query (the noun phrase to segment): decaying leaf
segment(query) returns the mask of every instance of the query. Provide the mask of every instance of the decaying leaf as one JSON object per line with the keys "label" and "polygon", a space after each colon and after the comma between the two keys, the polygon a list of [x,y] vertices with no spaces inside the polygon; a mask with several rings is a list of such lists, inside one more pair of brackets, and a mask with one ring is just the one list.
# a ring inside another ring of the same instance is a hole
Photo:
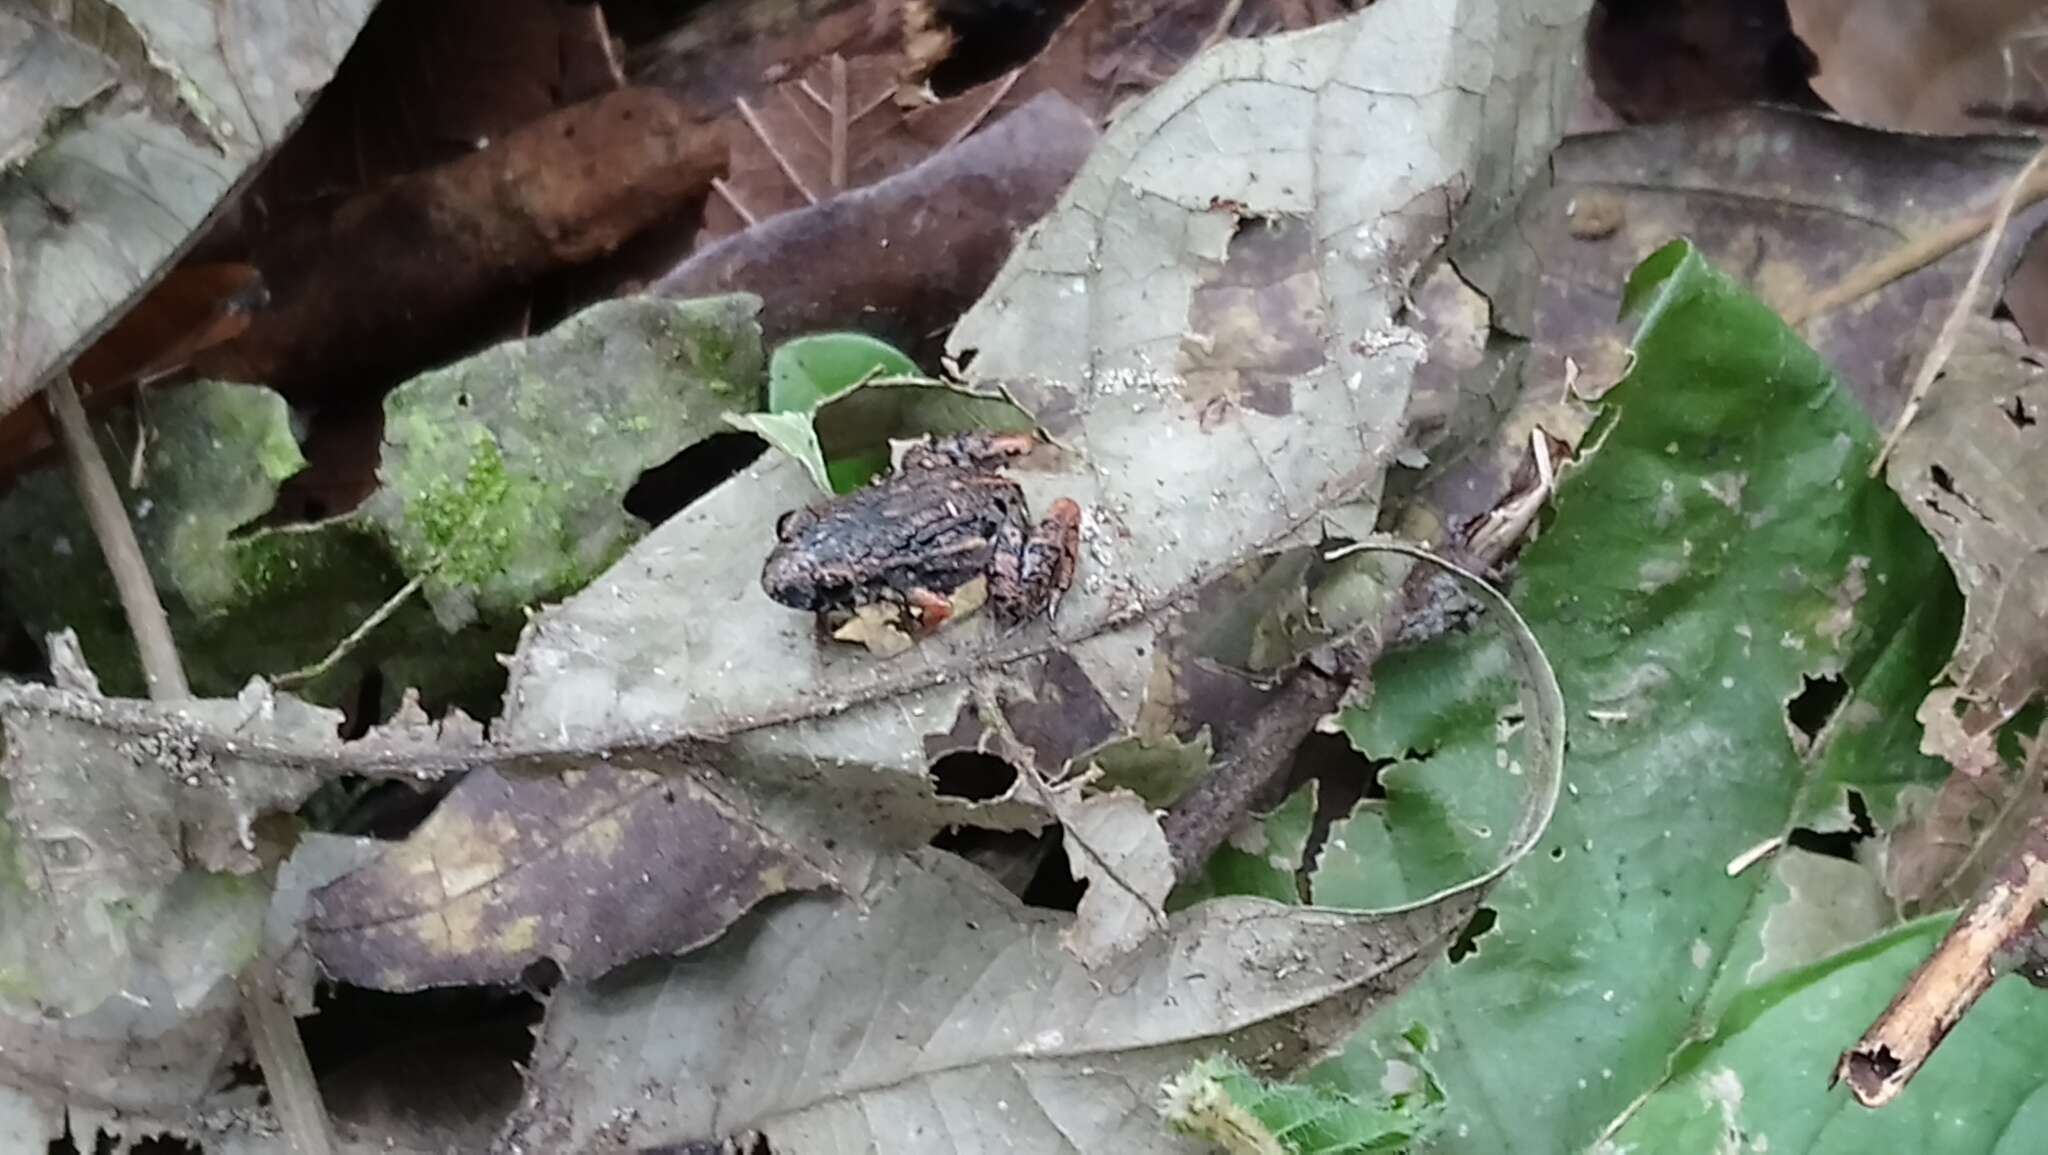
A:
{"label": "decaying leaf", "polygon": [[414,833],[372,863],[320,888],[314,895],[305,939],[327,975],[378,990],[411,990],[436,985],[513,983],[535,961],[551,959],[570,977],[592,978],[628,960],[655,954],[682,954],[716,936],[754,904],[779,892],[829,885],[831,878],[721,795],[718,783],[697,775],[624,770],[601,765],[557,778],[506,777],[488,769],[470,774]]}
{"label": "decaying leaf", "polygon": [[10,877],[3,896],[10,909],[0,947],[10,979],[0,985],[10,1006],[84,1015],[126,989],[139,962],[175,948],[190,953],[174,992],[178,1005],[191,1005],[255,953],[268,889],[244,877],[259,868],[254,822],[261,814],[294,808],[319,782],[314,773],[204,749],[194,737],[199,731],[236,732],[306,745],[332,739],[340,717],[253,686],[239,699],[182,703],[183,720],[154,733],[117,736],[106,728],[108,700],[40,686],[8,686],[0,698],[0,772],[6,779]]}
{"label": "decaying leaf", "polygon": [[267,11],[262,4],[233,0],[215,9],[114,0],[85,6],[9,6],[0,33],[14,67],[0,69],[0,104],[9,110],[0,134],[0,156],[8,170],[0,187],[0,231],[6,238],[23,313],[7,316],[0,337],[0,415],[14,408],[114,318],[184,246],[242,174],[280,141],[330,76],[372,8],[367,0]]}
{"label": "decaying leaf", "polygon": [[338,716],[253,687],[239,699],[182,702],[173,708],[109,699],[82,690],[0,684],[0,801],[8,816],[0,837],[0,1074],[24,1120],[23,1141],[50,1142],[66,1130],[136,1134],[140,1128],[192,1135],[245,1111],[257,1119],[255,1088],[228,1094],[231,1066],[242,1054],[234,975],[263,948],[271,888],[259,869],[274,851],[253,828],[261,815],[294,808],[322,778],[319,772],[274,750],[335,750]]}
{"label": "decaying leaf", "polygon": [[1223,1049],[1265,1069],[1288,1066],[1324,1025],[1352,1019],[1412,979],[1469,909],[1458,902],[1379,922],[1237,898],[1204,903],[1106,970],[1090,972],[1061,948],[1059,916],[1026,908],[974,868],[942,854],[920,852],[878,871],[860,909],[842,901],[802,898],[741,926],[687,961],[645,965],[604,984],[569,987],[555,997],[533,1064],[533,1091],[514,1123],[510,1144],[528,1150],[575,1150],[598,1138],[630,1148],[761,1130],[775,1150],[798,1155],[882,1145],[899,1152],[955,1152],[997,1142],[1032,1151],[1192,1152],[1200,1148],[1165,1131],[1155,1109],[1159,1085],[1197,1060]]}
{"label": "decaying leaf", "polygon": [[[1535,342],[1525,375],[1528,390],[1555,396],[1567,379],[1566,358],[1577,364],[1582,392],[1594,396],[1620,378],[1626,367],[1622,343],[1612,329],[1620,285],[1635,265],[1673,237],[1683,235],[1780,313],[1792,318],[1875,420],[1887,425],[1901,406],[1911,367],[1966,281],[1974,256],[1968,245],[1935,253],[1851,301],[1829,303],[1821,297],[1860,266],[1909,246],[1958,215],[1991,205],[2036,148],[2031,141],[1970,138],[1903,137],[1790,111],[1752,108],[1567,139],[1552,158],[1556,182],[1521,205],[1513,237],[1470,237],[1458,266],[1491,299],[1498,325]],[[2046,205],[2015,214],[1990,275],[2000,282],[2048,211]]]}
{"label": "decaying leaf", "polygon": [[1063,845],[1072,877],[1087,884],[1073,921],[1062,936],[1063,946],[1086,965],[1097,968],[1153,936],[1165,926],[1165,901],[1174,884],[1174,860],[1158,821],[1144,799],[1124,789],[1083,798],[1064,796],[1053,804],[1064,833]]}
{"label": "decaying leaf", "polygon": [[[2048,487],[2048,378],[2039,353],[2029,348],[2009,324],[1982,320],[1971,323],[1915,422],[1907,428],[1887,465],[1887,478],[1941,548],[1966,596],[1965,623],[1948,676],[1969,701],[1959,720],[1962,733],[1983,742],[2048,683],[2048,508],[2041,499]],[[1987,766],[1980,756],[1972,763],[1979,772]]]}
{"label": "decaying leaf", "polygon": [[[1540,841],[1562,789],[1564,705],[1540,647],[1506,598],[1466,571],[1445,567],[1495,614],[1508,638],[1502,659],[1521,684],[1523,765],[1510,769],[1523,794],[1495,861],[1425,897],[1349,916],[1233,897],[1198,904],[1142,935],[1132,923],[1157,919],[1153,863],[1170,856],[1136,797],[1123,791],[1055,809],[1069,824],[1069,851],[1094,888],[1118,887],[1109,900],[1074,916],[1031,910],[974,865],[927,849],[876,861],[862,893],[825,902],[806,899],[754,914],[705,951],[569,988],[554,1000],[511,1148],[574,1146],[600,1130],[613,1143],[691,1142],[751,1131],[793,1155],[889,1142],[896,1151],[956,1151],[962,1117],[978,1132],[1001,1124],[1009,1142],[1050,1150],[1183,1151],[1136,1089],[1221,1050],[1283,1075],[1327,1050],[1360,1017],[1412,979],[1488,891]],[[645,1070],[585,1058],[619,1054],[618,1033],[630,1032]],[[1410,544],[1382,541],[1352,546],[1429,558]],[[799,1042],[816,1061],[793,1069],[787,1056]]]}

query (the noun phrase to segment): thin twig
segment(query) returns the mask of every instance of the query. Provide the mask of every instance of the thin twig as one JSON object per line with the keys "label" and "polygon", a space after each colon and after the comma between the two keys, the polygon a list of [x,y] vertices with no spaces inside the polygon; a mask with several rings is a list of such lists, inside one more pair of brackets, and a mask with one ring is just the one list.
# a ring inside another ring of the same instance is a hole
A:
{"label": "thin twig", "polygon": [[835,53],[830,57],[830,133],[828,183],[835,193],[845,189],[848,177],[849,100],[847,66],[843,56]]}
{"label": "thin twig", "polygon": [[948,138],[943,147],[951,147],[963,140],[980,126],[994,109],[1005,99],[1021,77],[1023,68],[1014,69],[999,80],[993,87],[989,95],[975,111]]}
{"label": "thin twig", "polygon": [[2048,155],[2047,145],[2032,156],[2000,198],[1971,274],[1916,375],[1906,402],[1871,465],[1867,475],[1877,477],[1896,444],[1917,414],[1933,384],[1951,355],[1968,320],[1974,314],[1987,272],[2018,201],[2035,170]]}
{"label": "thin twig", "polygon": [[282,992],[282,984],[274,962],[260,953],[237,975],[237,988],[251,1042],[287,1138],[297,1155],[334,1155],[331,1127],[299,1028]]}
{"label": "thin twig", "polygon": [[122,607],[133,634],[150,697],[157,702],[191,697],[164,610],[140,547],[106,461],[92,433],[90,424],[69,374],[60,374],[48,385],[46,399],[63,447],[64,455],[90,524],[111,572]]}
{"label": "thin twig", "polygon": [[387,620],[420,589],[438,564],[438,560],[423,569],[380,606],[318,662],[279,676],[271,681],[274,687],[282,689],[300,685],[322,676],[331,670],[352,651],[372,632]]}
{"label": "thin twig", "polygon": [[[1858,300],[1899,279],[1937,261],[1991,228],[1996,209],[1968,213],[1932,230],[1910,238],[1904,245],[1852,270],[1833,285],[1784,310],[1784,321],[1796,327]],[[2048,196],[2048,173],[2041,173],[2022,183],[2013,211],[2030,206]]]}
{"label": "thin twig", "polygon": [[722,198],[746,226],[750,227],[758,223],[758,217],[748,209],[728,183],[722,178],[714,178],[711,183],[712,190]]}
{"label": "thin twig", "polygon": [[[153,702],[177,701],[192,696],[161,603],[108,465],[92,434],[90,425],[69,374],[60,374],[50,385],[46,394],[66,459],[91,526],[114,579]],[[253,1049],[288,1137],[300,1155],[333,1155],[331,1128],[296,1023],[278,995],[278,979],[268,960],[257,958],[237,977],[237,988]]]}
{"label": "thin twig", "polygon": [[[2018,946],[2032,933],[2048,895],[2048,811],[2038,804],[2017,848],[1964,910],[1931,956],[1921,964],[1877,1021],[1840,1057],[1829,1084],[1846,1080],[1857,1101],[1867,1107],[1882,1107],[1904,1090],[1946,1036],[2010,964]],[[2044,726],[2030,755],[2030,763],[2048,751],[2048,726]]]}
{"label": "thin twig", "polygon": [[816,205],[820,200],[802,179],[793,164],[783,153],[757,114],[743,97],[736,101],[736,106],[744,120],[776,162],[786,177],[804,198],[808,204]]}

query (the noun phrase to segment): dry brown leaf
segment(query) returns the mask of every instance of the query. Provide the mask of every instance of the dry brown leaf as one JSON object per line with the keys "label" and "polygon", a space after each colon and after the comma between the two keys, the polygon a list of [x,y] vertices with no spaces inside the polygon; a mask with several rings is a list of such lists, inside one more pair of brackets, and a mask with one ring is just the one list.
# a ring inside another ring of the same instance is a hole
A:
{"label": "dry brown leaf", "polygon": [[1854,120],[1901,130],[1943,132],[1984,131],[2010,119],[2038,118],[2048,105],[2048,15],[2037,0],[1788,0],[1793,26],[1821,63],[1813,87],[1835,110]]}

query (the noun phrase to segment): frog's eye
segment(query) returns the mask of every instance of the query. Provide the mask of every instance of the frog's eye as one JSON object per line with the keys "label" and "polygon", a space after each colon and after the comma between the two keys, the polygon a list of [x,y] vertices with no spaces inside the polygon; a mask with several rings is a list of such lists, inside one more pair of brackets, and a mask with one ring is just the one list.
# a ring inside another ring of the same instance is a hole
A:
{"label": "frog's eye", "polygon": [[808,509],[799,508],[786,512],[779,517],[775,527],[778,538],[786,538],[808,526],[813,520]]}

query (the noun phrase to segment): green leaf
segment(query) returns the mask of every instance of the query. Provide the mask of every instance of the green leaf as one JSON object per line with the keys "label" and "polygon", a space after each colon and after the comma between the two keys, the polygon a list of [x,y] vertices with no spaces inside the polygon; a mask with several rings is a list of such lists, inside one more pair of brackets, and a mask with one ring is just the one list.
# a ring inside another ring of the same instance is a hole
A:
{"label": "green leaf", "polygon": [[[1786,851],[1731,878],[1725,865],[1797,825],[1846,830],[1849,789],[1861,792],[1882,827],[1907,784],[1939,780],[1944,769],[1917,752],[1913,708],[1949,653],[1961,607],[1941,558],[1889,489],[1865,478],[1877,441],[1869,421],[1792,331],[1682,243],[1655,253],[1630,281],[1627,303],[1640,320],[1631,375],[1607,395],[1585,458],[1560,484],[1549,524],[1524,552],[1514,599],[1554,661],[1573,720],[1568,796],[1540,848],[1488,897],[1496,922],[1457,963],[1438,967],[1386,1017],[1427,1023],[1446,1044],[1436,1066],[1454,1106],[1436,1149],[1465,1152],[1581,1152],[1661,1078],[1676,1054],[1755,984],[1846,946],[1889,918],[1873,868]],[[1429,890],[1491,858],[1515,795],[1510,736],[1519,725],[1498,645],[1456,636],[1381,663],[1372,710],[1344,721],[1367,756],[1391,759],[1385,800],[1364,804],[1333,833],[1311,882],[1317,903],[1375,906]],[[1785,704],[1827,674],[1846,681],[1849,696],[1814,744],[1789,725]],[[1382,1027],[1318,1074],[1339,1087],[1376,1086]],[[1809,1026],[1839,1051],[1867,1024],[1845,1015]],[[1821,1081],[1785,1088],[1817,1113],[1836,1109]]]}
{"label": "green leaf", "polygon": [[2037,1150],[2048,1118],[2048,1057],[2037,1044],[2048,1030],[2048,1001],[2017,977],[2007,976],[1964,1018],[1904,1096],[1882,1111],[1867,1111],[1823,1093],[1842,1048],[1879,1014],[1948,927],[1947,916],[1903,925],[1878,939],[1753,988],[1731,1002],[1704,1038],[1681,1049],[1669,1073],[1611,1136],[1612,1149],[1661,1152],[1762,1151],[1841,1155],[1878,1151],[1976,1152],[2012,1155]]}
{"label": "green leaf", "polygon": [[1261,1081],[1237,1061],[1220,1055],[1201,1061],[1166,1085],[1162,1113],[1174,1129],[1206,1140],[1229,1155],[1361,1155],[1366,1152],[1397,1152],[1429,1133],[1443,1116],[1444,1091],[1412,1050],[1403,1059],[1412,1075],[1407,1089],[1365,1097],[1318,1085]]}
{"label": "green leaf", "polygon": [[771,355],[768,372],[767,410],[772,413],[813,412],[827,399],[874,378],[917,376],[921,370],[905,353],[878,339],[854,331],[805,335],[783,343]]}
{"label": "green leaf", "polygon": [[1204,863],[1199,873],[1172,892],[1167,909],[1178,910],[1219,895],[1250,895],[1291,903],[1300,901],[1297,881],[1314,821],[1318,794],[1317,783],[1312,780],[1293,792],[1281,805],[1237,832]]}
{"label": "green leaf", "polygon": [[874,379],[920,377],[920,369],[905,353],[876,338],[851,331],[800,336],[778,346],[770,358],[766,413],[733,417],[733,424],[756,431],[773,446],[796,457],[825,492],[843,493],[858,489],[890,468],[890,452],[886,441],[855,446],[837,446],[828,454],[811,422],[823,404]]}
{"label": "green leaf", "polygon": [[1031,431],[1034,423],[1006,399],[983,395],[922,376],[916,365],[902,352],[883,342],[859,333],[828,333],[795,338],[778,347],[770,358],[767,412],[726,415],[728,423],[759,435],[773,447],[795,458],[824,493],[851,493],[889,470],[892,461],[891,440],[991,429]]}

